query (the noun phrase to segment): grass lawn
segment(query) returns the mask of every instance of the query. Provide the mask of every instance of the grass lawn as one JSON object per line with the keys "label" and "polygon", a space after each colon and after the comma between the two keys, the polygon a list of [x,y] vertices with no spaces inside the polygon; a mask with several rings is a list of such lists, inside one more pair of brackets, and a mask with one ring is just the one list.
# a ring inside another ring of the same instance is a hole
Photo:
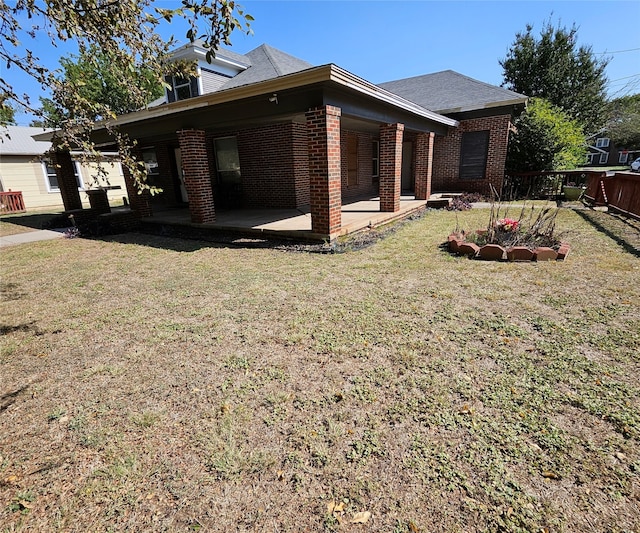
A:
{"label": "grass lawn", "polygon": [[2,248],[0,387],[0,531],[287,531],[474,532],[478,531],[630,532],[640,531],[640,257],[574,211],[562,210],[556,225],[573,247],[567,261],[549,263],[488,263],[450,256],[439,247],[457,224],[468,229],[485,227],[489,210],[429,212],[368,249],[329,255],[207,245],[199,242],[131,234],[105,240],[66,239]]}

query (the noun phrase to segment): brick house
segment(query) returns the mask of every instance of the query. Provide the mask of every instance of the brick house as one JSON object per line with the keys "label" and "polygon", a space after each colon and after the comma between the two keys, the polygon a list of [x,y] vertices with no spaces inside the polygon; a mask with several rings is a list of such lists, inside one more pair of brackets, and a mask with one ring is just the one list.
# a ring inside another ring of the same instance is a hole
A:
{"label": "brick house", "polygon": [[[264,44],[243,56],[221,49],[211,63],[205,62],[205,51],[197,42],[178,49],[174,57],[197,61],[197,75],[188,79],[171,77],[165,98],[140,111],[118,117],[117,126],[138,142],[138,157],[146,163],[150,182],[163,189],[163,193],[153,197],[136,194],[128,180],[131,207],[145,217],[164,207],[188,205],[192,223],[214,224],[217,210],[248,208],[309,208],[313,235],[331,239],[340,233],[342,205],[361,197],[379,197],[379,210],[385,212],[398,211],[401,192],[410,192],[418,199],[427,201],[433,189],[488,191],[490,182],[499,187],[503,180],[506,143],[513,113],[524,106],[526,97],[448,71],[447,76],[461,85],[461,92],[469,101],[446,101],[441,113],[425,107],[421,95],[402,90],[420,83],[402,79],[393,91],[390,83],[377,86],[333,64],[315,66]],[[106,148],[112,142],[105,128],[95,130],[94,141]],[[450,94],[451,87],[440,88]]]}

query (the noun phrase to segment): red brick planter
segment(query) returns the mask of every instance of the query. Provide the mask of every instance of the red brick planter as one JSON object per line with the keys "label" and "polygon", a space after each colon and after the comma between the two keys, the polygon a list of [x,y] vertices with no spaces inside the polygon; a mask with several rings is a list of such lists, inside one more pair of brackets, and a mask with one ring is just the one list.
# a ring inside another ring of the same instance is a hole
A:
{"label": "red brick planter", "polygon": [[560,247],[557,251],[551,248],[545,247],[539,247],[534,250],[522,246],[516,247],[511,247],[507,249],[495,244],[488,244],[480,247],[474,243],[466,241],[464,234],[453,233],[448,236],[448,248],[450,252],[468,256],[473,258],[496,261],[549,261],[564,260],[570,252],[570,245],[567,243],[561,243]]}

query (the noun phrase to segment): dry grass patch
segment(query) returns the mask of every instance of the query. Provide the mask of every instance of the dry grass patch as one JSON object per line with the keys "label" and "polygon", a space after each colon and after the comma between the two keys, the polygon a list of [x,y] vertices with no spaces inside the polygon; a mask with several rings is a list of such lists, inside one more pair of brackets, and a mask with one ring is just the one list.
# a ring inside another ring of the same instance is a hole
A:
{"label": "dry grass patch", "polygon": [[[462,213],[430,212],[366,250],[333,255],[242,249],[132,234],[104,241],[60,240],[3,249],[0,377],[0,523],[6,531],[180,530],[241,531],[633,531],[639,529],[640,296],[638,259],[572,211],[562,211],[557,222],[573,249],[564,263],[489,263],[450,256],[440,246],[459,220],[466,228],[486,225],[487,209]],[[365,525],[351,523],[357,513],[370,512]]]}

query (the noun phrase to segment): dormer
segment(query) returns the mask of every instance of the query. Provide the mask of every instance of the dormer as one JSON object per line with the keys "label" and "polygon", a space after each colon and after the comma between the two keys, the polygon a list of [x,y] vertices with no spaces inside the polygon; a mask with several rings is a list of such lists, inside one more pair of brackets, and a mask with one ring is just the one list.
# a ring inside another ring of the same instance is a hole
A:
{"label": "dormer", "polygon": [[166,101],[170,103],[217,91],[231,79],[251,66],[251,62],[248,57],[223,49],[217,50],[215,56],[209,63],[206,59],[207,50],[202,45],[201,39],[174,50],[171,55],[173,60],[196,61],[196,75],[188,78],[176,76],[168,76],[164,79],[171,88],[166,88]]}

